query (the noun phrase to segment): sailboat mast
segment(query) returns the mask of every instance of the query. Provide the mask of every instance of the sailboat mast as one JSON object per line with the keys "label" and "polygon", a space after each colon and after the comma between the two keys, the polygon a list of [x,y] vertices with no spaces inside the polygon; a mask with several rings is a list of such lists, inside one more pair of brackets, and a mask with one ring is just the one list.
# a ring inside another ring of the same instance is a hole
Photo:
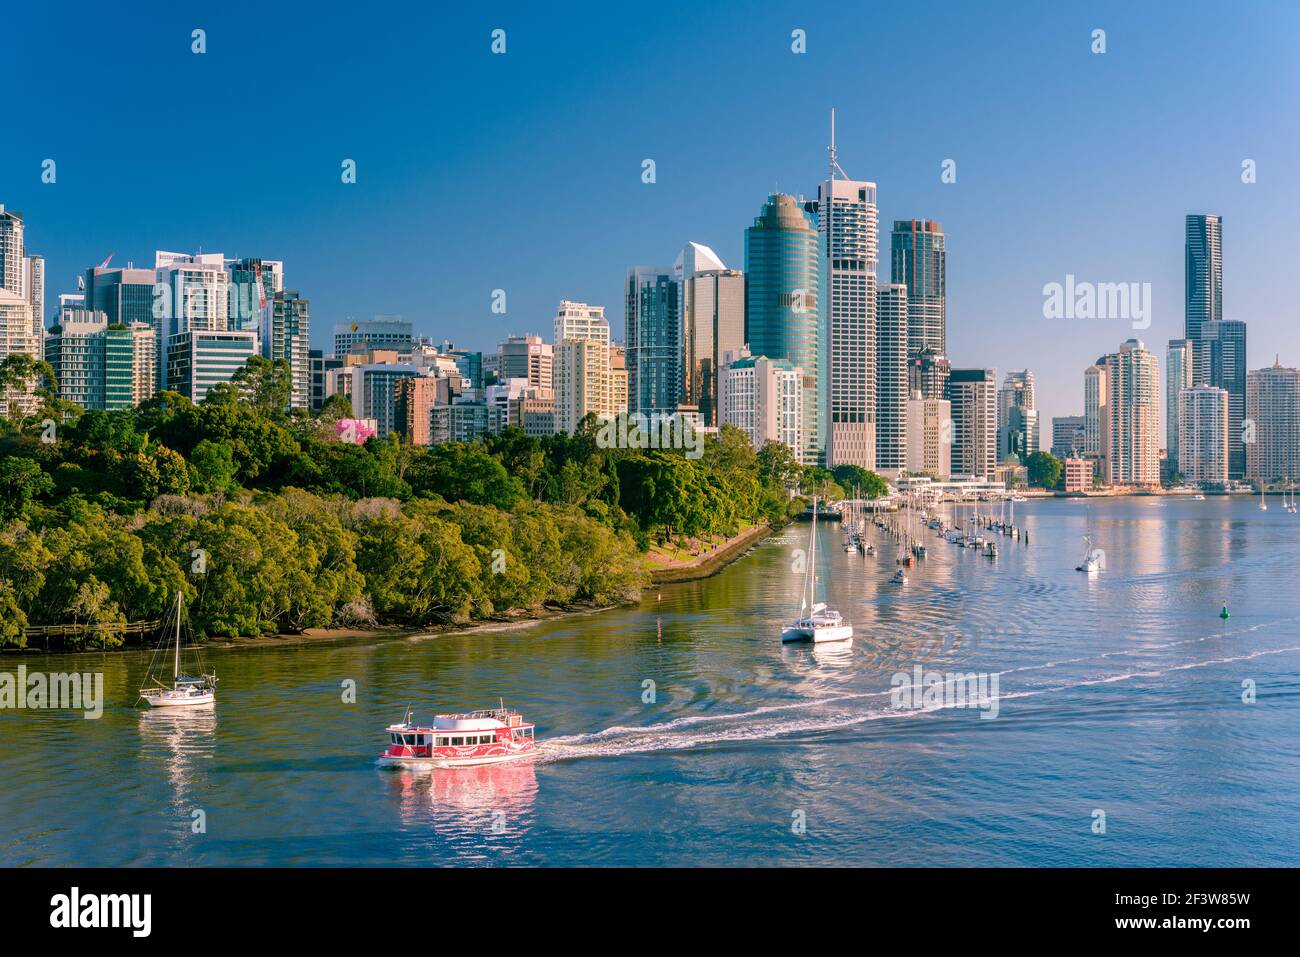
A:
{"label": "sailboat mast", "polygon": [[175,650],[174,659],[174,682],[179,676],[179,656],[181,637],[181,594],[178,589],[176,616]]}

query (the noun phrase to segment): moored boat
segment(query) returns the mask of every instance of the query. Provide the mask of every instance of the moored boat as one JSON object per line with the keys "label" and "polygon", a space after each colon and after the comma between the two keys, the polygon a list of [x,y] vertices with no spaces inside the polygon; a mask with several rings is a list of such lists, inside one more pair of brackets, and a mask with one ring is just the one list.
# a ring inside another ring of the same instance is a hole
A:
{"label": "moored boat", "polygon": [[503,707],[460,713],[436,714],[431,725],[421,725],[413,722],[410,709],[402,722],[388,726],[389,745],[378,759],[379,766],[412,769],[425,768],[442,769],[496,764],[525,757],[535,750],[535,724],[525,721],[520,713]]}

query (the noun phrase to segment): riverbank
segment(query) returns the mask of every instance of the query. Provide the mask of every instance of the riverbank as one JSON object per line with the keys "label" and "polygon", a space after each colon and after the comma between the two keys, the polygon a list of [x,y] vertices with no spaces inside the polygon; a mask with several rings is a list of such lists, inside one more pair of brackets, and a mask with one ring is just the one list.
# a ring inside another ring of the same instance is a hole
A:
{"label": "riverbank", "polygon": [[[418,629],[403,625],[386,625],[367,628],[329,628],[307,629],[300,633],[208,639],[199,646],[203,649],[229,650],[293,648],[392,640],[412,640],[441,637],[445,635],[502,632],[531,627],[545,622],[597,614],[614,609],[618,605],[593,605],[559,609],[545,608],[539,611],[502,616],[466,623],[451,623]],[[125,644],[111,648],[45,648],[30,646],[22,648],[0,648],[0,658],[7,656],[107,654],[136,651],[153,647],[153,641],[142,644]]]}
{"label": "riverbank", "polygon": [[709,577],[717,573],[732,562],[743,556],[750,547],[772,531],[772,525],[764,523],[749,528],[734,536],[708,552],[690,559],[659,564],[647,562],[652,584],[656,585],[692,581]]}

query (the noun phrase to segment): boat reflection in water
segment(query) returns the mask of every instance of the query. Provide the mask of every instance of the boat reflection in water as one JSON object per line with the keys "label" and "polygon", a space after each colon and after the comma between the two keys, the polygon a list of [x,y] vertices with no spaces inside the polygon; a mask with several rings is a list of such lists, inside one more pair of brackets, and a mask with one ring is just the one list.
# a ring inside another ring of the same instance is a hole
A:
{"label": "boat reflection in water", "polygon": [[484,835],[517,836],[527,831],[538,788],[534,761],[510,763],[441,770],[436,773],[400,769],[387,771],[382,775],[396,802],[396,809],[403,827],[413,830],[427,829],[453,841],[461,841],[468,833],[478,840]]}
{"label": "boat reflection in water", "polygon": [[147,766],[157,763],[162,776],[170,783],[173,805],[183,806],[195,787],[206,783],[207,766],[214,756],[214,735],[217,725],[216,709],[210,708],[147,709],[139,712],[139,729],[142,763]]}

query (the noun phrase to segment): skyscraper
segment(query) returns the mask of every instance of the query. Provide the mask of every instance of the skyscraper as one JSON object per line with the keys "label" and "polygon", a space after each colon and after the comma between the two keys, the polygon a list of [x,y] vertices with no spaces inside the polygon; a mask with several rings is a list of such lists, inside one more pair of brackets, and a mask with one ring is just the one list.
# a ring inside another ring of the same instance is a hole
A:
{"label": "skyscraper", "polygon": [[1082,452],[1086,445],[1086,416],[1057,416],[1052,418],[1052,437],[1051,454],[1062,461],[1066,458]]}
{"label": "skyscraper", "polygon": [[[499,377],[503,382],[514,378],[527,380],[531,387],[551,390],[553,386],[553,364],[554,344],[543,342],[540,336],[527,335],[509,337],[498,345],[498,367]],[[562,314],[567,303],[561,302]]]}
{"label": "skyscraper", "polygon": [[693,242],[686,246],[674,265],[674,275],[681,287],[683,342],[682,381],[684,406],[698,410],[700,424],[706,427],[718,426],[718,370],[727,352],[737,352],[744,346],[744,273],[728,269],[709,247]]}
{"label": "skyscraper", "polygon": [[1159,484],[1159,391],[1157,361],[1140,339],[1128,339],[1120,348],[1118,353],[1106,356],[1106,373],[1108,438],[1106,453],[1111,484],[1147,486]]}
{"label": "skyscraper", "polygon": [[[213,345],[219,353],[229,344],[224,340],[201,338],[180,339],[191,332],[222,333],[229,331],[229,274],[225,267],[225,258],[219,253],[194,255],[157,250],[155,260],[155,277],[157,296],[154,315],[160,314],[160,360],[162,388],[174,391],[182,391],[171,379],[173,367],[172,353],[183,346],[191,351],[175,369],[186,374],[196,371],[194,363],[199,355],[205,353],[207,345]],[[185,388],[206,396],[207,387],[191,378],[184,381]]]}
{"label": "skyscraper", "polygon": [[552,369],[554,408],[554,426],[557,432],[572,434],[587,415],[591,414],[600,419],[611,418],[620,411],[612,362],[609,324],[604,317],[604,307],[564,300],[560,304],[555,321],[555,342]]}
{"label": "skyscraper", "polygon": [[261,345],[263,357],[273,360],[285,360],[290,366],[292,385],[290,408],[310,409],[312,393],[310,345],[310,302],[296,291],[281,290],[274,293],[267,308],[262,310]]}
{"label": "skyscraper", "polygon": [[1192,341],[1194,363],[1193,384],[1208,384],[1210,377],[1208,351],[1198,348],[1204,324],[1223,318],[1222,295],[1222,220],[1220,216],[1203,214],[1188,214],[1186,218],[1185,261],[1185,321],[1184,338]]}
{"label": "skyscraper", "polygon": [[1244,479],[1246,462],[1242,431],[1245,410],[1247,333],[1246,323],[1236,320],[1216,320],[1202,324],[1200,340],[1195,347],[1206,356],[1208,367],[1208,384],[1226,389],[1229,399],[1229,479]]}
{"label": "skyscraper", "polygon": [[930,399],[922,397],[919,392],[914,392],[907,405],[906,441],[907,445],[906,468],[909,472],[926,474],[937,480],[944,481],[950,477],[952,458],[951,453],[952,427],[951,403],[945,399]]}
{"label": "skyscraper", "polygon": [[1084,457],[1092,461],[1097,474],[1104,480],[1109,481],[1109,468],[1107,464],[1107,456],[1109,437],[1107,371],[1106,360],[1104,355],[1084,371],[1085,444],[1081,451]]}
{"label": "skyscraper", "polygon": [[0,288],[17,296],[24,295],[24,279],[23,274],[25,250],[25,224],[21,213],[7,209],[0,203]]}
{"label": "skyscraper", "polygon": [[907,431],[908,379],[907,353],[910,323],[908,291],[906,285],[888,282],[878,288],[876,301],[877,323],[876,390],[876,438],[875,469],[891,478],[898,478],[904,470],[910,468],[907,459],[908,438]]}
{"label": "skyscraper", "polygon": [[265,324],[274,294],[284,290],[283,262],[253,258],[227,260],[226,264],[230,277],[230,289],[228,298],[229,328],[243,330],[259,330]]}
{"label": "skyscraper", "polygon": [[156,333],[162,334],[161,320],[154,315],[154,285],[156,281],[156,270],[138,269],[132,266],[116,267],[99,266],[87,269],[85,273],[85,302],[88,309],[104,312],[110,324],[131,325],[138,322],[146,322],[155,328]]}
{"label": "skyscraper", "polygon": [[393,349],[399,352],[409,352],[414,343],[413,324],[396,316],[378,316],[368,321],[335,323],[333,328],[334,356],[342,358],[352,351],[363,352],[370,348]]}
{"label": "skyscraper", "polygon": [[915,357],[927,348],[940,355],[946,355],[946,259],[945,238],[941,225],[933,219],[894,220],[891,236],[891,280],[896,283],[905,283],[908,289],[909,341],[909,357]]}
{"label": "skyscraper", "polygon": [[[40,359],[43,354],[43,332],[40,318],[33,316],[33,310],[25,279],[25,257],[24,222],[21,215],[0,205],[0,361],[11,355],[21,354]],[[30,391],[9,390],[0,400],[0,414],[6,413],[10,404],[15,402],[26,414],[36,407],[36,396]]]}
{"label": "skyscraper", "polygon": [[996,467],[997,437],[996,369],[952,369],[948,382],[948,399],[951,405],[952,425],[951,468],[953,474],[988,480],[993,478]]}
{"label": "skyscraper", "polygon": [[1272,367],[1250,371],[1247,378],[1246,411],[1247,428],[1245,448],[1247,459],[1247,477],[1266,483],[1288,483],[1300,481],[1300,369],[1283,367],[1276,361]]}
{"label": "skyscraper", "polygon": [[827,395],[827,343],[823,288],[823,262],[815,223],[792,195],[772,194],[745,234],[745,318],[746,338],[752,353],[774,359],[784,359],[802,371],[803,461],[818,464],[825,462]]}
{"label": "skyscraper", "polygon": [[800,371],[787,361],[751,356],[743,350],[729,354],[731,361],[722,367],[719,386],[720,423],[733,425],[746,433],[755,449],[760,449],[768,440],[785,443],[799,460],[805,446],[799,434],[803,419],[801,406],[803,395]]}
{"label": "skyscraper", "polygon": [[1200,484],[1222,485],[1228,480],[1229,396],[1224,389],[1212,386],[1195,386],[1182,389],[1178,396],[1180,471],[1185,481]]}
{"label": "skyscraper", "polygon": [[918,354],[908,354],[908,382],[909,394],[920,392],[923,398],[941,398],[947,394],[947,383],[951,366],[949,360],[942,354],[931,348],[923,348]]}
{"label": "skyscraper", "polygon": [[673,269],[665,267],[636,266],[628,270],[626,289],[626,343],[630,411],[649,415],[672,415],[682,402],[681,349],[682,320],[680,301],[681,286],[674,280]]}
{"label": "skyscraper", "polygon": [[1166,446],[1168,466],[1171,474],[1181,474],[1179,420],[1181,407],[1180,392],[1193,386],[1194,355],[1191,339],[1174,339],[1169,341],[1167,354],[1165,407],[1166,411]]}
{"label": "skyscraper", "polygon": [[[822,311],[827,343],[826,362],[824,451],[827,468],[847,463],[868,469],[877,467],[877,404],[876,270],[878,257],[878,225],[875,182],[850,180],[837,162],[832,111],[829,178],[819,184],[817,202],[805,204],[805,210],[816,217],[822,262],[823,290]],[[905,419],[906,385],[897,408],[897,438],[901,441],[891,461],[900,462],[906,451],[901,442]],[[902,304],[901,316],[906,317],[906,302]]]}
{"label": "skyscraper", "polygon": [[1039,426],[1035,398],[1033,373],[1027,370],[1008,372],[998,395],[998,461],[1003,462],[1013,453],[1023,465],[1029,457],[1039,450]]}
{"label": "skyscraper", "polygon": [[32,309],[32,330],[34,335],[43,340],[44,334],[45,292],[45,260],[42,256],[24,255],[24,282],[25,294]]}

